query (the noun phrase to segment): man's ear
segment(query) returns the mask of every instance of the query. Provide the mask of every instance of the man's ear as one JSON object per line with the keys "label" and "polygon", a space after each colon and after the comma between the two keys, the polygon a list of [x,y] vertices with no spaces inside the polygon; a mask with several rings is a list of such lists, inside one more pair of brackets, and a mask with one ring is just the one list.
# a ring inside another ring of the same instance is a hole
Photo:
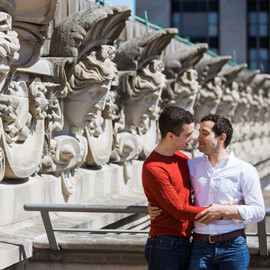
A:
{"label": "man's ear", "polygon": [[168,132],[166,136],[168,138],[166,139],[172,140],[175,136],[172,132]]}
{"label": "man's ear", "polygon": [[222,145],[223,142],[224,144],[227,137],[225,133],[222,133],[219,137],[219,141]]}

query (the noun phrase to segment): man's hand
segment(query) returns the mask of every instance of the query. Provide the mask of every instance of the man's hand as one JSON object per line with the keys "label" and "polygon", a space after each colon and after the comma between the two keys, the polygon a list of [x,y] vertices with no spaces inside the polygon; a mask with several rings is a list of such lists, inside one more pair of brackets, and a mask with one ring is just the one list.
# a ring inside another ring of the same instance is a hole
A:
{"label": "man's hand", "polygon": [[236,219],[243,220],[238,211],[237,207],[234,205],[226,205],[210,204],[207,209],[204,210],[197,215],[195,217],[195,221],[200,223],[207,224],[214,222],[214,221],[222,219],[227,220]]}
{"label": "man's hand", "polygon": [[148,213],[150,216],[151,220],[152,220],[156,217],[160,215],[162,211],[162,209],[159,209],[161,208],[155,206],[151,206],[150,202],[149,204],[148,202],[148,208],[147,206],[148,212]]}
{"label": "man's hand", "polygon": [[222,219],[224,210],[223,205],[213,204],[211,204],[207,206],[208,208],[204,210],[197,215],[195,217],[195,221],[199,223],[208,224],[220,219]]}
{"label": "man's hand", "polygon": [[237,203],[238,200],[237,199],[233,199],[232,201],[224,205],[245,205],[245,203],[244,199],[241,200]]}

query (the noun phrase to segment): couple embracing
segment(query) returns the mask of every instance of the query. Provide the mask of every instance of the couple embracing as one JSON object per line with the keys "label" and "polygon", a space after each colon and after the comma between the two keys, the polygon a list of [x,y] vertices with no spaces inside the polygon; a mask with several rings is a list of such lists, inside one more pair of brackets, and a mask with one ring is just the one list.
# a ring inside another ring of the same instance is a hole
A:
{"label": "couple embracing", "polygon": [[[258,173],[252,165],[235,157],[232,151],[227,150],[233,134],[233,129],[229,120],[222,116],[210,114],[202,118],[198,135],[199,150],[204,155],[191,159],[178,150],[185,150],[193,139],[194,119],[191,113],[181,108],[173,106],[165,109],[159,117],[159,127],[161,135],[161,139],[155,150],[148,157],[143,164],[142,178],[144,191],[149,202],[149,213],[151,217],[151,222],[149,235],[145,249],[145,254],[148,264],[148,269],[158,270],[201,269],[222,269],[235,270],[248,269],[249,261],[249,254],[244,230],[249,222],[259,222],[264,218],[265,208]],[[191,203],[190,189],[194,190],[195,204]],[[192,243],[189,242],[192,235]]]}

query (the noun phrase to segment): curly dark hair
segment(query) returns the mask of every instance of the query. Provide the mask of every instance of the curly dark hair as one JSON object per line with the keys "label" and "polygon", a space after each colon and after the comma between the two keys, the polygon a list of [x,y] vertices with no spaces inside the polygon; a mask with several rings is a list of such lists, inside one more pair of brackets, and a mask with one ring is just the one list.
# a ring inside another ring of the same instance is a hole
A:
{"label": "curly dark hair", "polygon": [[215,123],[213,127],[213,131],[215,132],[216,137],[221,135],[222,133],[226,134],[226,139],[224,143],[225,147],[226,148],[229,144],[231,140],[233,133],[233,128],[229,120],[226,118],[222,116],[214,114],[210,114],[205,116],[201,119],[201,122],[207,121],[211,121]]}
{"label": "curly dark hair", "polygon": [[183,130],[183,125],[185,124],[189,124],[194,122],[194,118],[192,114],[190,112],[183,109],[179,107],[173,106],[164,109],[159,118],[159,127],[161,134],[161,139],[165,138],[168,132],[171,132],[178,137]]}

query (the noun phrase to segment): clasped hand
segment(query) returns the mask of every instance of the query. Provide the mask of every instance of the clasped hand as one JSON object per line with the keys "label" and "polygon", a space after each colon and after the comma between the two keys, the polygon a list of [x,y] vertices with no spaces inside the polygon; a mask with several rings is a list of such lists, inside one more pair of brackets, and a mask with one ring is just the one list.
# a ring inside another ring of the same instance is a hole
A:
{"label": "clasped hand", "polygon": [[[206,206],[204,207],[208,207],[195,216],[195,221],[199,223],[208,224],[218,220],[228,220],[234,218],[241,219],[238,212],[237,207],[236,209],[235,205],[237,201],[236,199],[231,202],[230,202],[225,205],[214,204],[214,203]],[[151,221],[162,213],[162,209],[156,206],[152,206],[148,203],[148,214],[150,215]],[[242,205],[246,203],[242,199],[238,204],[238,205]]]}

